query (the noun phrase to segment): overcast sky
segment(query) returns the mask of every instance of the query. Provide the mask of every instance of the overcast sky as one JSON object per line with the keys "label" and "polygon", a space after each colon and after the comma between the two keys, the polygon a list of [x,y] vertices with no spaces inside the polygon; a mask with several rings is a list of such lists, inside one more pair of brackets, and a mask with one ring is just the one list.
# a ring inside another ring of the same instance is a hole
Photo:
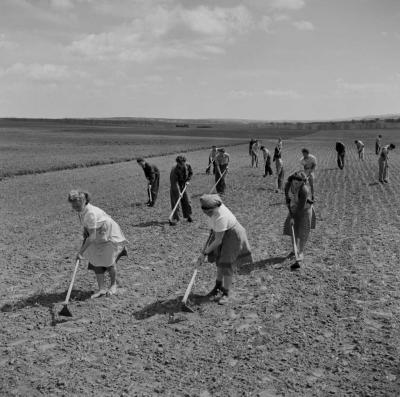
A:
{"label": "overcast sky", "polygon": [[0,0],[0,117],[101,117],[118,116],[186,118],[237,118],[271,120],[296,120],[340,118],[379,114],[400,113],[400,0],[67,0]]}

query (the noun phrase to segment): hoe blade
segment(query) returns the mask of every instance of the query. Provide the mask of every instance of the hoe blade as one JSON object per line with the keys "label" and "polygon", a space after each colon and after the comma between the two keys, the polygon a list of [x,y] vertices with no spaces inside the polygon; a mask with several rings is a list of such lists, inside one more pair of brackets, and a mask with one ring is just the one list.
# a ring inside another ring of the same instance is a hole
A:
{"label": "hoe blade", "polygon": [[72,317],[72,314],[68,308],[69,307],[65,304],[59,313],[60,316],[71,317]]}

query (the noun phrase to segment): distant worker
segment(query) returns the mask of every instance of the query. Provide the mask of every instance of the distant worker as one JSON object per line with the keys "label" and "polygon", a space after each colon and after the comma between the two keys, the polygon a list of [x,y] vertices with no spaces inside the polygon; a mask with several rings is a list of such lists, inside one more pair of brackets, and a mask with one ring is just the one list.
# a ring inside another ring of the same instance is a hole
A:
{"label": "distant worker", "polygon": [[159,189],[160,173],[158,168],[154,165],[148,163],[142,158],[137,159],[137,163],[141,166],[148,181],[148,187],[147,191],[148,195],[148,199],[147,206],[153,207],[156,201],[158,194]]}
{"label": "distant worker", "polygon": [[375,149],[376,155],[379,155],[381,150],[381,143],[382,135],[378,135],[378,137],[376,139],[375,145]]}
{"label": "distant worker", "polygon": [[360,160],[364,160],[364,152],[365,146],[363,142],[359,140],[355,140],[356,148],[357,146],[358,155]]}
{"label": "distant worker", "polygon": [[267,175],[271,175],[273,174],[271,166],[271,155],[267,148],[265,146],[261,146],[260,150],[263,154],[264,166],[264,173],[263,177],[266,177]]}
{"label": "distant worker", "polygon": [[208,165],[206,170],[206,174],[209,175],[211,172],[211,167],[213,167],[213,174],[215,174],[215,166],[214,161],[217,154],[217,147],[214,145],[213,145],[210,152],[208,160]]}
{"label": "distant worker", "polygon": [[229,153],[226,153],[224,148],[219,148],[216,156],[214,161],[215,167],[215,174],[216,190],[218,194],[225,194],[226,185],[225,181],[226,175],[228,171],[228,166],[230,159]]}
{"label": "distant worker", "polygon": [[249,155],[251,158],[252,154],[252,150],[253,144],[257,141],[253,138],[252,137],[249,143]]}
{"label": "distant worker", "polygon": [[[179,155],[176,159],[176,166],[173,167],[170,174],[170,189],[171,209],[174,208],[182,192],[186,186],[189,182],[193,174],[191,166],[186,161],[186,157]],[[188,222],[193,222],[191,215],[192,215],[192,209],[187,191],[186,189],[183,194],[180,202],[182,209],[183,217],[187,219]],[[171,225],[175,225],[179,220],[179,205],[173,215],[174,222],[171,223]]]}
{"label": "distant worker", "polygon": [[344,168],[345,150],[345,146],[342,142],[338,141],[340,142],[336,142],[337,159],[337,163],[339,168],[342,169]]}
{"label": "distant worker", "polygon": [[384,183],[388,183],[388,178],[389,176],[388,171],[388,167],[389,151],[396,149],[394,144],[389,144],[391,145],[386,145],[382,147],[378,161],[379,167],[379,182]]}
{"label": "distant worker", "polygon": [[303,157],[300,162],[304,169],[304,171],[308,179],[308,182],[310,187],[312,200],[314,201],[314,188],[315,176],[314,172],[317,165],[317,160],[315,156],[310,154],[308,149],[303,147],[302,151]]}
{"label": "distant worker", "polygon": [[283,189],[284,171],[283,167],[282,152],[282,145],[283,147],[282,139],[279,138],[278,141],[277,145],[274,150],[273,161],[273,163],[274,161],[276,166],[277,182],[277,188],[276,192],[278,192]]}
{"label": "distant worker", "polygon": [[[295,263],[291,265],[291,269],[294,270],[299,268],[304,259],[304,249],[308,239],[309,235],[311,229],[315,229],[316,219],[315,212],[313,208],[313,204],[310,198],[310,191],[306,184],[307,178],[306,174],[302,171],[294,173],[289,177],[285,186],[285,192],[286,202],[289,212],[285,221],[283,233],[284,235],[293,236],[292,229],[293,226],[295,240],[291,242],[296,244],[298,255]],[[291,252],[288,257],[293,257],[296,252]]]}
{"label": "distant worker", "polygon": [[259,142],[258,140],[255,140],[252,146],[251,151],[251,166],[254,167],[258,167],[258,163],[259,147],[260,147]]}

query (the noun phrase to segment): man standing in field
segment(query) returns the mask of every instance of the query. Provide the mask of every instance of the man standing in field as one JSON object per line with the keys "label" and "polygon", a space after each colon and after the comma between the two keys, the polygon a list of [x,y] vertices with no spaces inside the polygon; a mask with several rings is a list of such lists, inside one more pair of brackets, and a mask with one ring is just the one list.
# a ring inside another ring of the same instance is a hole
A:
{"label": "man standing in field", "polygon": [[345,146],[342,142],[338,141],[340,142],[336,142],[337,159],[337,163],[339,168],[342,169],[344,168],[345,148]]}
{"label": "man standing in field", "polygon": [[273,174],[271,166],[271,155],[267,148],[265,146],[261,146],[261,148],[260,149],[263,154],[264,164],[264,173],[263,177],[266,177],[267,175],[271,175]]}
{"label": "man standing in field", "polygon": [[216,189],[217,193],[223,195],[225,192],[226,187],[225,178],[227,173],[230,157],[228,153],[226,153],[224,148],[219,148],[216,156],[214,161],[215,167],[215,175]]}
{"label": "man standing in field", "polygon": [[359,140],[355,140],[355,142],[358,152],[359,158],[360,160],[364,160],[364,150],[365,146],[363,142]]}
{"label": "man standing in field", "polygon": [[[170,175],[170,189],[171,209],[174,208],[181,194],[185,187],[189,182],[193,174],[191,166],[186,162],[186,158],[183,156],[177,156],[176,161],[177,165],[172,168]],[[191,219],[192,210],[187,190],[185,190],[183,194],[180,202],[182,207],[183,217],[187,219],[188,222],[193,222],[192,217]],[[172,217],[174,221],[170,224],[175,226],[179,219],[179,205]]]}
{"label": "man standing in field", "polygon": [[206,170],[206,174],[209,175],[211,172],[211,167],[213,167],[213,174],[215,174],[215,166],[214,161],[217,154],[217,147],[214,145],[213,145],[210,152],[208,160],[208,166]]}
{"label": "man standing in field", "polygon": [[384,183],[388,183],[388,167],[389,151],[390,151],[396,148],[394,144],[390,144],[382,147],[378,161],[379,167],[379,182]]}
{"label": "man standing in field", "polygon": [[378,135],[378,137],[376,139],[375,145],[375,149],[376,155],[379,155],[381,150],[381,143],[382,135]]}
{"label": "man standing in field", "polygon": [[278,138],[278,143],[274,150],[273,163],[274,161],[276,165],[277,183],[277,188],[276,192],[279,192],[283,187],[284,173],[282,157],[282,139]]}
{"label": "man standing in field", "polygon": [[142,158],[137,159],[137,163],[141,166],[148,181],[148,200],[147,204],[149,207],[153,207],[156,201],[158,195],[159,187],[160,173],[158,168],[154,165],[148,163]]}
{"label": "man standing in field", "polygon": [[253,144],[251,150],[251,166],[254,167],[258,167],[258,161],[259,143],[257,139]]}
{"label": "man standing in field", "polygon": [[308,149],[303,147],[302,151],[303,157],[300,162],[304,169],[304,171],[307,177],[311,192],[312,199],[314,202],[314,183],[315,177],[314,173],[317,163],[316,157],[315,156],[310,154]]}

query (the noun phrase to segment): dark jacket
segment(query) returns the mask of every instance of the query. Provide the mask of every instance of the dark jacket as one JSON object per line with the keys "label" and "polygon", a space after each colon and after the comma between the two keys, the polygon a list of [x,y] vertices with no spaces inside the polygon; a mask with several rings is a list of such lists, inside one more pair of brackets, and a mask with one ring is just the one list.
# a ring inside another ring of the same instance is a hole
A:
{"label": "dark jacket", "polygon": [[180,167],[177,165],[171,169],[170,178],[171,187],[177,187],[177,183],[178,184],[180,188],[187,182],[190,181],[191,178],[193,174],[192,168],[191,168],[190,164],[186,163],[184,167]]}
{"label": "dark jacket", "polygon": [[345,145],[341,142],[336,142],[336,151],[339,153],[345,153]]}
{"label": "dark jacket", "polygon": [[151,165],[147,163],[145,163],[145,165],[143,169],[145,174],[145,176],[151,185],[155,180],[157,174],[158,176],[159,174],[159,170],[155,165]]}

